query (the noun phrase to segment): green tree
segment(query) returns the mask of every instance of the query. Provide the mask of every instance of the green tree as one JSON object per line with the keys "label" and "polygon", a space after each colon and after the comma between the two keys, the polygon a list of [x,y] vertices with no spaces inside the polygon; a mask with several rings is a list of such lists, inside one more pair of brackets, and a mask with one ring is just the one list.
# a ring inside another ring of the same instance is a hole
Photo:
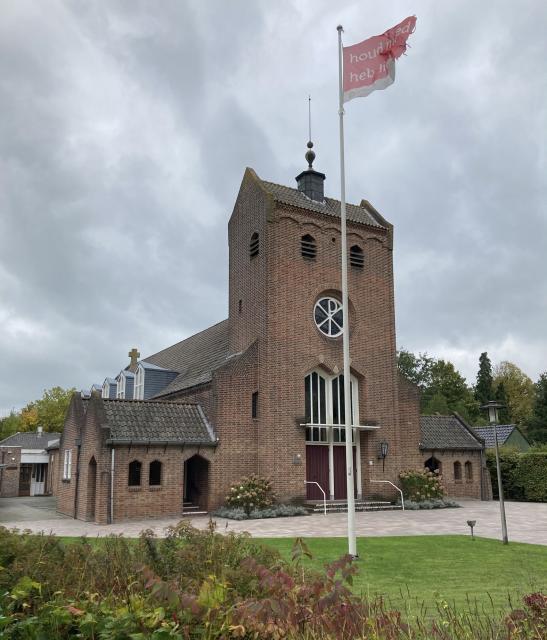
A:
{"label": "green tree", "polygon": [[495,390],[494,395],[494,399],[498,402],[503,405],[498,411],[498,418],[499,424],[512,424],[512,419],[509,408],[507,395],[504,383],[500,382]]}
{"label": "green tree", "polygon": [[422,391],[429,386],[431,378],[431,367],[435,361],[432,357],[428,356],[427,353],[419,353],[417,357],[413,352],[402,349],[397,352],[397,364],[399,372],[408,380],[418,386]]}
{"label": "green tree", "polygon": [[435,393],[427,402],[422,408],[422,414],[427,415],[432,415],[437,414],[446,415],[450,413],[447,400],[446,400],[445,396],[440,393]]}
{"label": "green tree", "polygon": [[15,433],[22,430],[22,423],[20,414],[12,410],[9,415],[5,417],[0,419],[0,441]]}
{"label": "green tree", "polygon": [[424,391],[422,397],[422,410],[431,412],[432,407],[443,406],[441,396],[446,402],[448,412],[457,412],[467,421],[474,422],[476,415],[476,402],[470,389],[467,385],[465,378],[458,372],[452,363],[441,359],[434,361],[430,369],[430,384]]}
{"label": "green tree", "polygon": [[495,367],[494,374],[494,387],[496,391],[502,382],[507,398],[507,406],[509,415],[512,421],[525,428],[532,417],[535,392],[534,382],[515,364],[507,361],[504,361]]}
{"label": "green tree", "polygon": [[493,391],[493,387],[492,366],[489,358],[487,352],[483,352],[480,356],[479,361],[479,369],[477,375],[477,380],[474,392],[475,398],[481,406],[494,398]]}
{"label": "green tree", "polygon": [[547,443],[547,371],[541,374],[535,386],[535,395],[533,407],[533,414],[528,424],[527,435],[533,443]]}
{"label": "green tree", "polygon": [[65,389],[57,386],[44,391],[42,398],[28,404],[21,412],[22,430],[27,431],[35,430],[37,426],[42,426],[45,432],[58,432],[62,431],[66,412],[72,396],[74,389]]}

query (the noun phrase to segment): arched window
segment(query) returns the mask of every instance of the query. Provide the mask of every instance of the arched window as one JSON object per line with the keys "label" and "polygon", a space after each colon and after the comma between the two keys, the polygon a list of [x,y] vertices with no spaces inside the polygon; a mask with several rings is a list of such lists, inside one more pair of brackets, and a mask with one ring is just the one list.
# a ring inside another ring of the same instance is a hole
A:
{"label": "arched window", "polygon": [[256,232],[254,232],[251,237],[250,244],[250,258],[253,258],[259,254],[259,234]]}
{"label": "arched window", "polygon": [[434,473],[436,472],[441,475],[442,470],[442,466],[440,461],[436,458],[433,455],[432,457],[425,461],[424,466],[425,468]]}
{"label": "arched window", "polygon": [[462,479],[462,466],[460,462],[456,461],[453,466],[454,466],[454,480],[457,481],[461,481]]}
{"label": "arched window", "polygon": [[301,253],[302,257],[312,260],[316,259],[317,252],[317,248],[315,239],[311,235],[307,234],[301,237]]}
{"label": "arched window", "polygon": [[144,398],[145,368],[139,363],[135,376],[134,399],[139,400],[145,399]]}
{"label": "arched window", "polygon": [[472,464],[470,461],[466,461],[465,464],[465,475],[466,481],[472,482],[473,478],[473,473]]}
{"label": "arched window", "polygon": [[354,268],[362,269],[364,265],[364,254],[362,249],[357,245],[353,245],[350,249],[350,262],[351,266],[356,267]]}
{"label": "arched window", "polygon": [[[305,420],[307,425],[306,438],[307,442],[328,442],[328,428],[322,425],[329,425],[333,427],[332,431],[333,443],[345,442],[345,418],[344,395],[344,376],[340,375],[328,379],[319,372],[315,371],[305,377]],[[352,424],[357,424],[359,420],[358,399],[358,380],[352,377],[350,393],[351,401]]]}
{"label": "arched window", "polygon": [[157,486],[161,485],[162,468],[162,464],[159,460],[155,460],[150,463],[149,468],[149,486]]}
{"label": "arched window", "polygon": [[129,464],[128,485],[131,486],[141,486],[141,468],[142,466],[140,461],[134,460]]}

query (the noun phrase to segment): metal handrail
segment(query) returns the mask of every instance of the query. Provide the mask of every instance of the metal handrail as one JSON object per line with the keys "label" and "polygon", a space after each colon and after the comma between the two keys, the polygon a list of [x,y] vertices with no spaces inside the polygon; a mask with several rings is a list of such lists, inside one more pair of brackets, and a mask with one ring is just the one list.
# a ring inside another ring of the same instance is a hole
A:
{"label": "metal handrail", "polygon": [[304,481],[305,484],[315,484],[320,490],[323,494],[324,506],[324,513],[325,517],[327,515],[326,498],[326,494],[320,484],[314,481]]}
{"label": "metal handrail", "polygon": [[402,510],[405,510],[403,493],[401,489],[396,485],[390,481],[386,480],[370,480],[371,483],[387,483],[394,487],[400,494],[401,496],[401,500]]}

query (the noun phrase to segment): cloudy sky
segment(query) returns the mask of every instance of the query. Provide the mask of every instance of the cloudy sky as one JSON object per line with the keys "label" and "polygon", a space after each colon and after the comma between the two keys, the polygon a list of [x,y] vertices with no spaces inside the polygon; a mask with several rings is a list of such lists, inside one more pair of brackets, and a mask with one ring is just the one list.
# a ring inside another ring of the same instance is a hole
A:
{"label": "cloudy sky", "polygon": [[116,0],[1,0],[0,19],[0,415],[35,398],[54,385],[84,387],[120,372],[133,345],[146,356],[227,316],[227,222],[246,165],[266,179],[291,185],[303,168],[307,137],[307,95],[312,95],[316,168],[327,173],[326,194],[339,198],[336,25],[343,24],[345,45],[381,33],[412,13],[419,17],[408,55],[399,60],[395,85],[346,105],[348,200],[369,199],[395,226],[396,309],[399,347],[451,359],[472,383],[481,351],[487,350],[494,362],[511,359],[534,379],[547,367],[547,75],[547,4],[540,0],[473,0],[396,2],[305,0],[252,1]]}

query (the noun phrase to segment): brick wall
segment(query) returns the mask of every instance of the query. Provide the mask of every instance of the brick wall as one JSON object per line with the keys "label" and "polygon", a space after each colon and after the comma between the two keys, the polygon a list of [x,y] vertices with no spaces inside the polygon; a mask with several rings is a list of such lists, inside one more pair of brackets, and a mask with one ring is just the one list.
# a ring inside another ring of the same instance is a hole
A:
{"label": "brick wall", "polygon": [[[479,451],[422,451],[421,455],[424,466],[426,461],[433,456],[441,463],[442,482],[446,489],[446,496],[453,498],[464,498],[481,499],[481,456]],[[454,463],[459,462],[461,466],[461,478],[456,480],[454,469]],[[485,482],[484,490],[485,492],[485,499],[491,499],[491,491],[490,484]],[[471,464],[472,479],[466,478],[465,465],[466,461]]]}
{"label": "brick wall", "polygon": [[19,482],[21,458],[21,447],[3,447],[0,447],[0,463],[8,465],[0,470],[0,497],[14,497],[18,496],[19,490]]}

